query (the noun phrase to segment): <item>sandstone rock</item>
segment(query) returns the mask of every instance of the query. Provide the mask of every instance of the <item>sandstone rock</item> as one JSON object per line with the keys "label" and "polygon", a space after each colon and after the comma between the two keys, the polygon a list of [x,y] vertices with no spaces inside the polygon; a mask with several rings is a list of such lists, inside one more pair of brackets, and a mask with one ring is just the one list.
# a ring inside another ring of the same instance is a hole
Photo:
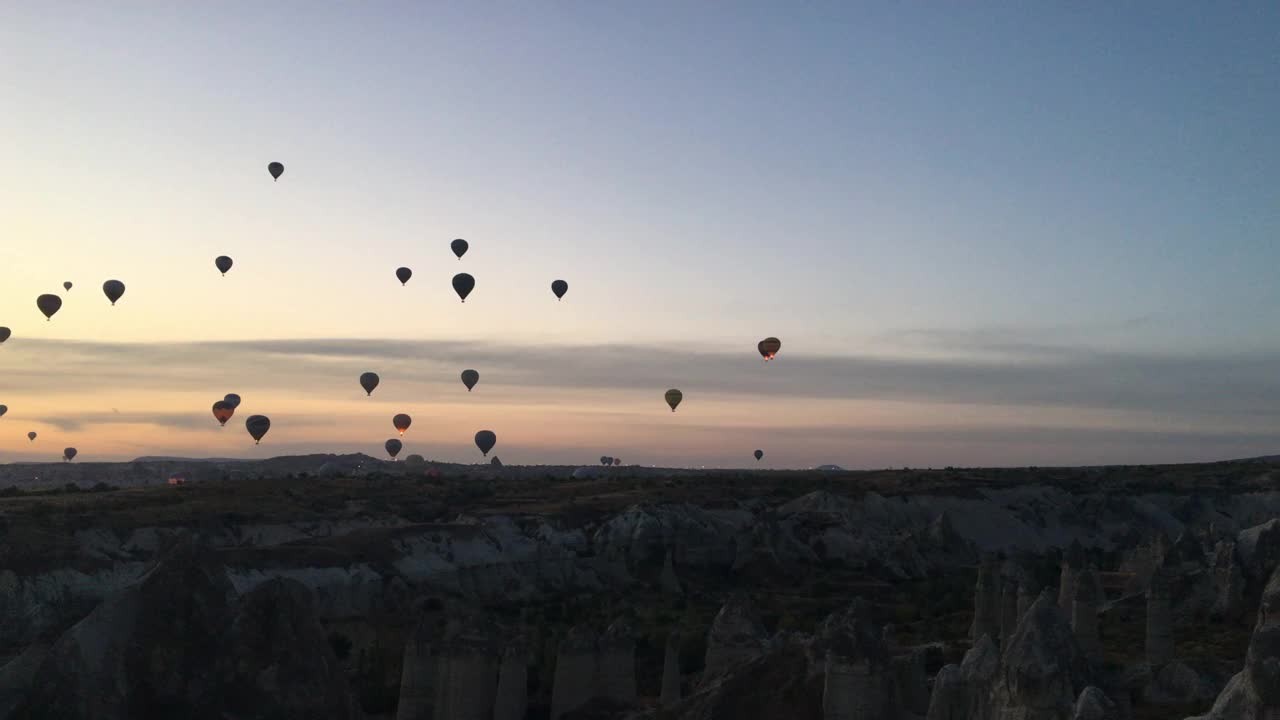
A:
{"label": "sandstone rock", "polygon": [[1023,619],[1001,656],[999,669],[991,692],[991,712],[993,718],[1018,718],[1022,720],[1059,720],[1070,716],[1076,698],[1075,687],[1082,686],[1088,675],[1087,667],[1067,621],[1050,595],[1042,594]]}
{"label": "sandstone rock", "polygon": [[1147,663],[1155,670],[1173,659],[1175,651],[1172,624],[1172,615],[1169,578],[1163,571],[1159,570],[1153,575],[1147,593],[1146,638],[1145,642]]}
{"label": "sandstone rock", "polygon": [[1243,671],[1234,676],[1218,697],[1209,713],[1189,720],[1275,720],[1280,717],[1280,567],[1273,571],[1261,598],[1258,617],[1251,637]]}
{"label": "sandstone rock", "polygon": [[708,633],[704,678],[714,677],[734,665],[761,656],[767,645],[767,635],[756,614],[754,606],[747,595],[739,593],[731,596],[716,616]]}
{"label": "sandstone rock", "polygon": [[970,715],[970,690],[959,665],[950,664],[941,668],[935,678],[926,716],[926,720],[973,720]]}
{"label": "sandstone rock", "polygon": [[1080,694],[1075,704],[1071,720],[1123,720],[1120,710],[1116,704],[1110,700],[1102,690],[1095,686],[1088,686]]}
{"label": "sandstone rock", "polygon": [[683,595],[684,591],[673,566],[672,552],[668,551],[665,556],[663,566],[659,580],[660,586],[664,592],[674,595]]}
{"label": "sandstone rock", "polygon": [[1274,518],[1266,522],[1242,531],[1236,537],[1237,552],[1245,573],[1256,581],[1269,577],[1271,573],[1280,563],[1280,518]]}
{"label": "sandstone rock", "polygon": [[1083,568],[1085,559],[1083,548],[1077,541],[1073,541],[1064,554],[1061,566],[1058,599],[1059,608],[1066,617],[1070,617],[1071,607],[1075,594],[1076,579],[1079,572]]}
{"label": "sandstone rock", "polygon": [[581,625],[571,629],[559,647],[553,681],[551,720],[558,720],[565,714],[583,705],[594,696],[594,688],[597,671],[597,636],[589,626]]}
{"label": "sandstone rock", "polygon": [[1097,573],[1093,568],[1087,568],[1078,575],[1075,596],[1072,603],[1071,622],[1073,633],[1085,658],[1090,662],[1096,664],[1101,663],[1103,659],[1103,650],[1099,634],[1098,612],[1105,600],[1105,595]]}
{"label": "sandstone rock", "polygon": [[622,704],[634,704],[637,696],[635,658],[635,641],[633,632],[629,624],[621,619],[611,624],[600,640],[598,648],[597,674],[593,696],[606,698]]}
{"label": "sandstone rock", "polygon": [[664,660],[659,702],[662,707],[669,707],[681,701],[681,676],[679,658],[679,635],[673,632],[668,638],[664,652]]}
{"label": "sandstone rock", "polygon": [[987,554],[980,565],[976,584],[974,605],[975,609],[971,638],[975,641],[985,635],[989,635],[994,639],[999,637],[1000,627],[1000,597],[1001,593],[998,558]]}
{"label": "sandstone rock", "polygon": [[396,720],[431,720],[435,696],[435,663],[431,653],[432,641],[430,628],[421,622],[414,629],[407,640],[402,658],[402,666],[400,692],[397,708]]}
{"label": "sandstone rock", "polygon": [[1146,690],[1146,702],[1155,705],[1185,705],[1200,701],[1213,699],[1213,690],[1206,687],[1199,674],[1193,669],[1180,661],[1174,660],[1166,664],[1157,671],[1153,680]]}
{"label": "sandstone rock", "polygon": [[524,720],[528,710],[528,655],[523,643],[517,643],[506,648],[499,671],[498,682],[494,704],[493,720]]}
{"label": "sandstone rock", "polygon": [[1231,620],[1239,618],[1243,610],[1245,579],[1235,552],[1236,546],[1234,541],[1223,540],[1218,542],[1215,547],[1212,564],[1212,570],[1215,595],[1211,611],[1212,616],[1222,619]]}

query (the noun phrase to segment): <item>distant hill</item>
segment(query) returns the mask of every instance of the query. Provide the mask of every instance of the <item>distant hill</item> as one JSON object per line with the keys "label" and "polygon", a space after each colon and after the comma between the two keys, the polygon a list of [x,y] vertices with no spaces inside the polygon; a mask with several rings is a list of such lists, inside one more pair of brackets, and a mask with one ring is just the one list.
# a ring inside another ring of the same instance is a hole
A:
{"label": "distant hill", "polygon": [[1269,455],[1226,461],[1229,462],[1262,463],[1280,463],[1280,454]]}
{"label": "distant hill", "polygon": [[131,462],[230,462],[245,462],[249,460],[242,458],[193,458],[173,456],[144,456],[133,459]]}

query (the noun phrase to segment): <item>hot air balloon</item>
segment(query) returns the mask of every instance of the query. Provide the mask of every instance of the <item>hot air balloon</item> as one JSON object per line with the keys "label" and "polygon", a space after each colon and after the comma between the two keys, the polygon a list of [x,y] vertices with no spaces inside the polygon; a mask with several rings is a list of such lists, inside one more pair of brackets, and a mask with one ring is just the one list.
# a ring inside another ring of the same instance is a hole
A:
{"label": "hot air balloon", "polygon": [[33,441],[37,438],[37,433],[33,431],[31,431],[26,434],[29,440],[29,441]]}
{"label": "hot air balloon", "polygon": [[452,280],[453,287],[463,302],[473,289],[475,285],[475,279],[469,274],[465,273],[461,273],[454,276]]}
{"label": "hot air balloon", "polygon": [[402,413],[394,416],[393,421],[393,425],[399,432],[402,437],[407,429],[408,429],[412,422],[411,417],[407,414]]}
{"label": "hot air balloon", "polygon": [[255,439],[255,444],[260,444],[260,441],[269,430],[271,423],[268,417],[261,415],[252,415],[246,421],[246,428],[251,436]]}
{"label": "hot air balloon", "polygon": [[488,430],[483,430],[476,433],[475,438],[475,443],[485,457],[496,443],[496,434]]}
{"label": "hot air balloon", "polygon": [[462,239],[456,239],[451,242],[451,249],[459,260],[468,250],[469,246],[466,240]]}
{"label": "hot air balloon", "polygon": [[121,281],[115,280],[109,280],[103,283],[103,292],[110,301],[113,306],[125,292],[125,286]]}
{"label": "hot air balloon", "polygon": [[0,404],[0,417],[2,417],[6,414],[8,409],[6,405]]}
{"label": "hot air balloon", "polygon": [[402,286],[406,284],[412,275],[412,269],[405,267],[399,267],[395,273],[397,278],[402,284]]}
{"label": "hot air balloon", "polygon": [[568,285],[566,281],[562,280],[554,280],[551,286],[553,292],[559,300],[564,296],[568,289]]}
{"label": "hot air balloon", "polygon": [[40,311],[49,319],[59,310],[62,304],[62,300],[59,296],[51,294],[42,294],[37,299],[36,304]]}
{"label": "hot air balloon", "polygon": [[404,465],[406,470],[413,472],[420,472],[425,466],[425,459],[422,455],[416,454],[407,455]]}
{"label": "hot air balloon", "polygon": [[387,452],[391,457],[394,460],[397,454],[399,453],[403,446],[401,441],[397,439],[390,439],[385,442],[384,446]]}
{"label": "hot air balloon", "polygon": [[366,390],[367,394],[371,396],[374,389],[378,386],[380,379],[376,373],[370,372],[365,372],[360,376],[359,381],[362,388]]}
{"label": "hot air balloon", "polygon": [[241,403],[241,398],[238,394],[232,393],[228,393],[223,400],[235,410]]}
{"label": "hot air balloon", "polygon": [[273,176],[273,180],[277,180],[282,174],[284,170],[283,164],[279,162],[271,162],[268,166],[269,173]]}
{"label": "hot air balloon", "polygon": [[600,461],[602,465],[607,465],[611,463],[611,459],[607,456],[601,456]]}
{"label": "hot air balloon", "polygon": [[0,326],[0,343],[7,341],[11,335],[11,330],[7,327]]}
{"label": "hot air balloon", "polygon": [[63,284],[64,290],[69,291],[72,289],[73,285],[70,281],[65,281]]}
{"label": "hot air balloon", "polygon": [[754,452],[754,456],[757,461],[761,460],[764,454],[762,450],[756,449]]}
{"label": "hot air balloon", "polygon": [[621,464],[621,460],[622,459],[614,457],[616,458],[612,458],[612,463],[614,466],[618,466]]}
{"label": "hot air balloon", "polygon": [[232,258],[225,256],[218,256],[215,260],[215,266],[223,276],[230,270],[233,264]]}
{"label": "hot air balloon", "polygon": [[75,458],[78,453],[77,449],[73,447],[68,447],[64,449],[64,454],[63,456],[66,461],[71,461]]}
{"label": "hot air balloon", "polygon": [[758,350],[766,362],[774,358],[777,353],[780,349],[781,344],[779,339],[774,337],[769,337],[758,342]]}
{"label": "hot air balloon", "polygon": [[479,378],[479,374],[476,370],[470,369],[466,369],[461,374],[462,381],[469,391],[469,393],[478,382]]}
{"label": "hot air balloon", "polygon": [[671,408],[672,412],[675,412],[676,407],[681,403],[683,395],[681,391],[677,389],[669,389],[665,394],[665,399],[667,403]]}
{"label": "hot air balloon", "polygon": [[225,426],[225,424],[234,414],[235,407],[224,400],[215,402],[212,407],[212,412],[214,416],[219,422],[221,426]]}

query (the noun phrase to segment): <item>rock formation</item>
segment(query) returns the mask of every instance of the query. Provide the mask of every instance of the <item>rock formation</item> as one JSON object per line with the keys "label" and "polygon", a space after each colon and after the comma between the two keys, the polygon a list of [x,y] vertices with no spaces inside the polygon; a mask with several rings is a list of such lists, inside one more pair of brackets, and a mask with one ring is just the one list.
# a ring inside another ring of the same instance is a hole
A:
{"label": "rock formation", "polygon": [[16,720],[46,718],[116,720],[151,717],[200,717],[355,718],[360,716],[344,675],[320,625],[308,590],[297,581],[278,579],[266,582],[238,598],[222,567],[204,551],[186,541],[169,552],[141,581],[110,597],[59,638],[41,664],[26,698],[11,715]]}
{"label": "rock formation", "polygon": [[406,643],[403,655],[399,701],[397,707],[396,720],[431,720],[435,696],[435,666],[431,652],[432,646],[430,628],[423,623],[419,623],[410,635]]}
{"label": "rock formation", "polygon": [[1239,532],[1236,539],[1237,550],[1244,572],[1260,584],[1280,563],[1280,518],[1274,518],[1264,523]]}
{"label": "rock formation", "polygon": [[1222,540],[1215,545],[1212,563],[1212,572],[1215,595],[1211,613],[1214,617],[1226,620],[1234,620],[1240,617],[1244,604],[1244,595],[1245,579],[1236,555],[1234,541]]}
{"label": "rock formation", "polygon": [[674,595],[682,595],[684,591],[682,586],[675,571],[671,551],[668,550],[665,557],[659,580],[660,586],[664,592]]}
{"label": "rock formation", "polygon": [[927,712],[929,704],[929,691],[927,679],[925,650],[921,649],[910,649],[903,653],[891,657],[890,662],[895,698],[895,706],[915,715],[923,715]]}
{"label": "rock formation", "polygon": [[1146,634],[1145,638],[1146,658],[1149,665],[1155,670],[1174,658],[1174,645],[1172,625],[1172,614],[1170,592],[1170,578],[1161,569],[1157,569],[1151,579],[1147,592]]}
{"label": "rock formation", "polygon": [[636,697],[635,639],[630,627],[623,619],[612,623],[600,640],[596,665],[596,678],[593,696],[606,698],[622,704],[635,704]]}
{"label": "rock formation", "polygon": [[824,654],[823,720],[873,720],[895,717],[897,712],[894,679],[890,666],[890,659],[879,628],[870,619],[869,605],[859,599],[843,611],[829,616],[819,625],[814,649]]}
{"label": "rock formation", "polygon": [[975,590],[973,629],[971,637],[975,642],[983,636],[988,635],[994,640],[999,637],[1001,620],[1001,592],[998,559],[992,555],[985,555],[979,569]]}
{"label": "rock formation", "polygon": [[1019,624],[1017,630],[1004,649],[991,693],[991,717],[1024,720],[1061,720],[1071,715],[1076,698],[1075,687],[1082,686],[1087,675],[1085,663],[1068,623],[1051,596],[1043,593]]}
{"label": "rock formation", "polygon": [[1120,720],[1124,717],[1115,703],[1110,700],[1102,690],[1095,686],[1087,686],[1080,694],[1075,704],[1071,720]]}
{"label": "rock formation", "polygon": [[964,679],[960,665],[950,664],[941,668],[935,678],[926,716],[926,720],[970,720],[969,707],[970,703],[969,688]]}
{"label": "rock formation", "polygon": [[664,652],[664,659],[659,702],[662,707],[669,707],[681,701],[681,677],[679,657],[679,635],[673,632],[667,640]]}
{"label": "rock formation", "polygon": [[1012,578],[1006,577],[1001,585],[1000,608],[1000,622],[999,633],[1004,643],[1011,638],[1016,628],[1020,614],[1018,610],[1019,587]]}
{"label": "rock formation", "polygon": [[1103,650],[1099,634],[1098,612],[1105,600],[1105,595],[1096,570],[1091,567],[1082,570],[1077,579],[1075,596],[1073,600],[1070,618],[1073,633],[1084,657],[1091,663],[1098,664],[1103,661]]}
{"label": "rock formation", "polygon": [[1072,604],[1075,596],[1075,588],[1078,574],[1084,565],[1084,551],[1078,541],[1073,541],[1064,554],[1061,565],[1058,600],[1059,607],[1064,616],[1070,617]]}
{"label": "rock formation", "polygon": [[[1041,589],[1035,581],[1029,578],[1024,578],[1019,584],[1017,590],[1017,615],[1019,619],[1022,617],[1040,595]],[[1016,622],[1014,626],[1016,630]]]}
{"label": "rock formation", "polygon": [[524,720],[528,710],[528,654],[522,643],[517,643],[505,649],[499,671],[497,689],[494,702],[493,720]]}
{"label": "rock formation", "polygon": [[705,663],[704,678],[710,678],[720,674],[734,665],[761,656],[767,647],[767,635],[755,612],[754,605],[746,594],[739,593],[732,595],[718,613],[708,633]]}
{"label": "rock formation", "polygon": [[432,653],[436,660],[434,720],[492,720],[495,700],[496,658],[495,644],[487,629],[477,620],[466,618],[447,629],[445,636]]}
{"label": "rock formation", "polygon": [[593,697],[597,668],[597,636],[589,626],[581,625],[571,629],[561,644],[558,652],[554,674],[551,711],[551,720],[558,720],[562,715],[581,706]]}
{"label": "rock formation", "polygon": [[1251,636],[1243,671],[1235,675],[1219,695],[1208,714],[1189,720],[1275,720],[1280,717],[1280,566],[1273,573],[1263,592],[1259,607],[1258,618]]}

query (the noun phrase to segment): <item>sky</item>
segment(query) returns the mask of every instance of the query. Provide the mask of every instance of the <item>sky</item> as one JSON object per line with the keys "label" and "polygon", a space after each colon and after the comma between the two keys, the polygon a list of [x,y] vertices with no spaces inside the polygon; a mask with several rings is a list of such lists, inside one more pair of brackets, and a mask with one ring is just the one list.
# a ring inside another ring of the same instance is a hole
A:
{"label": "sky", "polygon": [[[0,461],[55,460],[72,445],[83,462],[163,454],[263,457],[300,451],[381,454],[397,411],[414,416],[403,451],[447,461],[480,461],[474,431],[494,429],[504,463],[585,463],[607,454],[638,464],[789,468],[835,463],[851,468],[1184,462],[1280,453],[1280,5],[1271,2],[1075,4],[648,3],[0,2],[0,323],[14,332],[0,350]],[[229,391],[245,398],[233,421],[219,429],[208,408]],[[251,444],[242,420],[259,412],[274,422],[261,446]],[[64,307],[47,322],[33,302],[46,291],[64,296]],[[476,276],[476,291],[460,304],[449,279],[459,271]],[[783,340],[778,359],[763,364],[755,344],[768,335]],[[128,291],[114,308],[100,292],[103,280],[122,279]],[[384,384],[368,398],[356,381],[363,370],[379,371]],[[662,400],[670,386],[685,392],[676,414]],[[481,383],[468,394],[457,374],[478,369]],[[448,249],[456,236],[472,246],[460,261]],[[223,253],[236,261],[225,278],[212,265]],[[554,278],[570,283],[563,302],[549,292]],[[403,288],[393,274],[403,264],[415,273]],[[265,170],[275,159],[286,165],[278,183]]]}

